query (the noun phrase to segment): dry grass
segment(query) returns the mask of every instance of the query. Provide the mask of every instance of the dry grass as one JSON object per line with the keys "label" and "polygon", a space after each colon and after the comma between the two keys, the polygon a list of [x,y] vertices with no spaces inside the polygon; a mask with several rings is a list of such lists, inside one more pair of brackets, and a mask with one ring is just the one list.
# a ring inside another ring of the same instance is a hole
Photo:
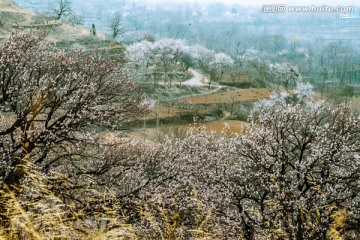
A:
{"label": "dry grass", "polygon": [[348,218],[348,213],[345,209],[341,209],[336,206],[328,206],[328,210],[330,210],[330,216],[332,220],[332,222],[331,227],[327,233],[327,237],[332,240],[344,240],[343,236],[345,231],[347,216]]}
{"label": "dry grass", "polygon": [[[64,177],[53,172],[53,177],[45,176],[37,171],[35,167],[28,163],[25,167],[28,176],[22,187],[21,194],[16,193],[7,186],[3,184],[0,189],[0,206],[2,210],[0,226],[0,239],[16,240],[21,239],[32,239],[36,240],[49,239],[84,239],[88,240],[117,239],[183,239],[212,240],[221,239],[222,228],[216,220],[215,216],[201,201],[194,186],[192,197],[194,203],[193,214],[195,218],[193,226],[185,226],[178,211],[163,208],[164,204],[160,200],[156,203],[150,204],[142,202],[138,203],[137,211],[141,219],[141,223],[135,225],[125,224],[126,216],[119,216],[120,209],[103,205],[103,211],[90,216],[86,213],[76,208],[76,203],[66,203],[50,191],[48,187],[54,177],[59,179]],[[327,233],[327,239],[339,240],[343,239],[348,212],[335,206],[326,206],[332,222],[331,226]],[[257,236],[256,239],[291,239],[282,229],[275,226],[275,228]],[[108,198],[108,193],[100,193],[93,189],[83,189],[83,194],[93,196],[89,199],[89,204],[93,198]],[[303,208],[302,217],[311,225],[313,221],[307,210]],[[244,239],[242,232],[237,231],[233,233],[239,239]]]}
{"label": "dry grass", "polygon": [[183,100],[189,104],[217,104],[237,102],[251,100],[255,100],[267,98],[270,96],[270,90],[266,88],[251,88],[247,89],[242,89],[234,91],[230,91],[221,93],[211,94],[207,94],[191,97],[185,99]]}
{"label": "dry grass", "polygon": [[[48,188],[49,181],[41,174],[29,168],[27,169],[28,177],[23,186],[21,194],[16,194],[5,185],[3,185],[0,191],[1,203],[1,209],[7,209],[1,212],[0,239],[16,240],[19,239],[34,239],[38,240],[43,239],[133,239],[135,231],[133,227],[124,223],[124,219],[120,217],[116,214],[117,209],[108,208],[104,203],[102,210],[94,215],[93,214],[87,215],[83,210],[78,208],[75,202],[71,203],[66,203],[52,192]],[[84,191],[83,194],[90,196],[89,203],[93,200],[97,201],[102,198],[108,198],[104,194],[90,189]]]}
{"label": "dry grass", "polygon": [[[142,223],[134,225],[126,223],[128,218],[122,210],[121,205],[111,192],[98,190],[90,186],[93,181],[90,175],[84,181],[84,186],[73,185],[72,181],[64,175],[55,172],[44,174],[37,170],[37,167],[30,163],[30,156],[26,155],[22,160],[23,165],[19,166],[24,170],[26,176],[21,185],[11,186],[0,184],[0,239],[14,240],[23,239],[32,239],[36,240],[49,239],[84,239],[88,240],[111,239],[220,239],[216,234],[220,227],[216,222],[212,213],[207,210],[194,191],[193,197],[195,204],[194,214],[197,218],[194,226],[190,228],[182,223],[178,213],[172,210],[163,208],[161,202],[150,205],[144,202],[138,202],[138,213],[142,218]],[[72,198],[64,200],[70,192],[75,199],[79,198],[88,205],[84,206]]]}
{"label": "dry grass", "polygon": [[[137,208],[144,225],[149,227],[144,231],[147,235],[137,236],[141,239],[157,239],[178,240],[185,239],[208,240],[212,240],[223,239],[217,234],[221,232],[221,228],[215,220],[214,214],[206,208],[199,198],[196,190],[193,186],[192,199],[194,206],[193,213],[195,218],[195,222],[192,228],[187,227],[184,225],[180,216],[176,211],[163,209],[157,205],[153,205],[143,204]],[[241,233],[237,233],[240,237],[237,239],[241,240]],[[160,200],[159,204],[162,205]]]}
{"label": "dry grass", "polygon": [[[88,29],[76,26],[71,26],[73,25],[69,24],[62,23],[62,24],[54,29],[54,31],[50,32],[50,33],[47,38],[48,41],[56,42],[61,41],[71,41],[75,40],[80,39],[87,36],[91,36],[90,31],[90,29]],[[105,40],[106,38],[105,34],[101,33],[97,33],[98,34],[96,36],[100,39]]]}
{"label": "dry grass", "polygon": [[[177,212],[160,207],[162,204],[149,205],[145,203],[140,203],[137,208],[142,220],[142,224],[133,225],[124,223],[127,217],[117,215],[119,209],[103,206],[103,211],[96,214],[88,216],[85,212],[77,210],[74,203],[65,204],[62,200],[49,191],[47,187],[48,181],[45,176],[33,169],[33,167],[27,166],[28,179],[21,195],[16,194],[4,184],[0,190],[1,209],[7,209],[1,212],[0,233],[0,239],[14,240],[23,239],[32,239],[36,240],[51,239],[84,239],[88,240],[115,239],[204,239],[220,239],[216,233],[220,228],[215,221],[213,214],[206,209],[195,193],[194,196],[196,222],[192,229],[184,226]],[[83,191],[85,195],[90,194],[94,197],[107,198],[106,193],[102,193],[91,190],[87,192]]]}

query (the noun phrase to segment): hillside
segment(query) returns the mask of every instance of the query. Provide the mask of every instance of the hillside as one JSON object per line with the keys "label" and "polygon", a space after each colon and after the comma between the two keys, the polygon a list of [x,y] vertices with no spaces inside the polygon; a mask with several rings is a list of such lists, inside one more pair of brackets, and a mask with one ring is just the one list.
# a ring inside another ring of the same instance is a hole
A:
{"label": "hillside", "polygon": [[10,0],[0,0],[0,11],[3,12],[16,12],[18,13],[33,14],[29,11],[25,10],[18,7]]}
{"label": "hillside", "polygon": [[[88,0],[92,5],[83,5],[83,16],[67,9],[67,14],[61,11],[61,4],[67,5],[72,0],[52,0],[57,17],[39,12],[36,2],[49,0],[23,0],[34,6],[30,11],[17,0],[0,0],[0,240],[42,239],[179,239],[197,240],[332,239],[360,239],[360,115],[351,108],[360,106],[360,54],[358,48],[340,43],[309,42],[305,39],[266,35],[260,38],[249,31],[242,31],[234,26],[240,23],[233,18],[240,15],[235,8],[227,14],[233,32],[216,31],[209,23],[192,31],[192,27],[214,18],[222,4],[214,5],[204,19],[181,26],[177,13],[182,11],[176,4],[167,4],[174,16],[164,25],[167,14],[148,14],[149,33],[141,32],[141,27],[130,30],[139,34],[128,34],[128,22],[123,19],[136,8],[125,8],[121,0],[107,0],[122,10],[103,29],[93,19],[83,25],[82,18],[99,15],[103,10],[94,8],[95,0]],[[164,26],[169,26],[166,38],[154,33]],[[182,18],[188,20],[197,15],[190,7]],[[207,37],[197,30],[202,28],[214,36],[202,42]],[[261,19],[253,20],[254,25],[271,26]],[[113,30],[110,37],[100,33],[106,28]],[[142,22],[142,16],[134,15],[132,20]],[[115,12],[107,12],[103,19],[110,17]],[[139,12],[145,15],[150,11],[144,8]],[[100,11],[94,15],[86,9]],[[347,103],[354,99],[353,107]],[[229,39],[236,44],[226,44]]]}
{"label": "hillside", "polygon": [[[97,46],[90,46],[93,48],[103,47],[108,45],[110,41],[102,41],[106,39],[105,34],[98,33],[96,37],[91,34],[89,29],[84,28],[57,20],[52,15],[38,14],[31,11],[23,9],[17,6],[10,0],[0,0],[0,38],[4,38],[12,32],[21,29],[36,29],[43,30],[48,33],[47,40],[53,42],[60,43],[60,46],[77,43],[83,45],[94,44]],[[111,44],[114,45],[113,41]]]}

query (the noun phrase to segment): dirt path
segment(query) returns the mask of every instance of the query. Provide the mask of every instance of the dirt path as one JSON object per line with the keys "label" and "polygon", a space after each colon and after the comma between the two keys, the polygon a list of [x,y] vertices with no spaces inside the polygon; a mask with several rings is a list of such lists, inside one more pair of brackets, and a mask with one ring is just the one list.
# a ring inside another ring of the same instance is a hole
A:
{"label": "dirt path", "polygon": [[202,74],[198,72],[193,69],[189,68],[188,70],[190,71],[193,76],[194,77],[186,81],[182,82],[183,85],[196,86],[203,86],[206,84],[202,81],[204,80],[204,75],[202,75]]}
{"label": "dirt path", "polygon": [[[190,71],[193,76],[194,77],[190,79],[181,83],[182,84],[190,86],[194,86],[201,87],[208,86],[208,83],[205,82],[206,77],[200,73],[193,69],[189,68],[189,73]],[[212,90],[210,90],[203,94],[210,94],[218,92],[221,88],[226,87],[217,83],[215,83],[210,85],[213,87],[216,87]]]}

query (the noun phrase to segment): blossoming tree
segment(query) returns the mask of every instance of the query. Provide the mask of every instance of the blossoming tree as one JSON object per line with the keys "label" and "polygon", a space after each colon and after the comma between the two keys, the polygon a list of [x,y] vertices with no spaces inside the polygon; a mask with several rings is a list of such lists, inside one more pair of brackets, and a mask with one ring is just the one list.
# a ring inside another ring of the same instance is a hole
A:
{"label": "blossoming tree", "polygon": [[127,77],[124,71],[115,61],[111,61],[100,55],[89,55],[79,50],[68,51],[55,49],[42,41],[44,37],[33,31],[26,31],[12,34],[7,40],[3,40],[0,44],[0,114],[1,118],[0,133],[0,155],[1,161],[0,182],[9,186],[14,190],[18,188],[20,183],[25,176],[24,164],[25,159],[39,166],[43,171],[47,171],[53,167],[61,165],[64,159],[72,159],[85,154],[87,149],[82,145],[77,148],[78,144],[93,143],[91,132],[95,127],[116,129],[120,129],[123,123],[146,111],[146,107],[143,103],[143,98],[135,86]]}

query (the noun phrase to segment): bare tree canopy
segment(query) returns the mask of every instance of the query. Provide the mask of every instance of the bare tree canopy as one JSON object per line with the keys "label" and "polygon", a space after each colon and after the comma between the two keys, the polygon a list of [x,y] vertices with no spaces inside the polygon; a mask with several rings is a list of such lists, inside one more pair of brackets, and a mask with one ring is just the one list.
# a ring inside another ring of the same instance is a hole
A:
{"label": "bare tree canopy", "polygon": [[56,2],[55,4],[51,6],[51,10],[56,16],[58,20],[60,20],[62,16],[68,16],[72,14],[71,3],[69,0],[56,0]]}
{"label": "bare tree canopy", "polygon": [[125,32],[125,28],[122,24],[122,18],[120,14],[119,13],[115,13],[113,17],[110,20],[108,24],[108,27],[110,31],[113,38],[115,38],[120,35],[124,33]]}

